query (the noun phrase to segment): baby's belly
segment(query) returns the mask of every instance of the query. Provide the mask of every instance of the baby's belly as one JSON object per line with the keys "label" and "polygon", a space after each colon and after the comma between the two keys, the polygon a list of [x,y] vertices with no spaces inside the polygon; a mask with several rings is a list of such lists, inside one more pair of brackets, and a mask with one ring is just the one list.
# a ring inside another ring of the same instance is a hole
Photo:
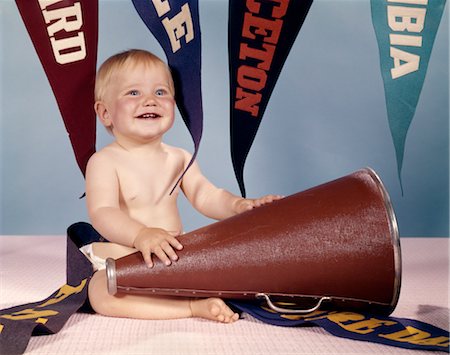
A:
{"label": "baby's belly", "polygon": [[163,229],[167,231],[181,233],[182,229],[182,225],[178,210],[175,208],[134,208],[130,206],[127,211],[130,217],[148,227],[155,228],[159,228]]}
{"label": "baby's belly", "polygon": [[131,254],[137,251],[136,249],[118,244],[110,242],[96,242],[92,244],[92,249],[94,254],[98,257],[103,259],[107,259],[109,257],[116,259],[120,258],[127,255]]}

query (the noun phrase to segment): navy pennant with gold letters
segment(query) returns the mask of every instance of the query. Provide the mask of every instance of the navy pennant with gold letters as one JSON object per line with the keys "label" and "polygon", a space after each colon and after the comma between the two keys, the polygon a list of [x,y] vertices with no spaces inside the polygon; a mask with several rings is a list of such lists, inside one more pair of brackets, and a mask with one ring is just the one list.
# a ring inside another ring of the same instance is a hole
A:
{"label": "navy pennant with gold letters", "polygon": [[410,349],[449,352],[449,332],[429,324],[414,320],[397,318],[364,313],[340,311],[315,311],[306,315],[280,314],[252,302],[232,301],[232,306],[255,317],[263,322],[280,326],[303,326],[314,325],[319,326],[331,334],[340,337],[357,340],[378,343],[397,347]]}
{"label": "navy pennant with gold letters", "polygon": [[229,0],[229,22],[228,26],[229,44],[230,96],[231,156],[235,173],[242,196],[246,196],[243,174],[245,161],[255,137],[268,102],[285,61],[310,8],[313,0]]}
{"label": "navy pennant with gold letters", "polygon": [[90,261],[81,253],[76,245],[67,237],[67,283],[60,288],[47,298],[41,301],[17,306],[0,310],[0,353],[10,355],[21,354],[25,351],[31,336],[39,334],[51,334],[59,332],[72,314],[77,312],[87,300],[87,286],[93,271]]}
{"label": "navy pennant with gold letters", "polygon": [[[195,151],[192,159],[185,171],[189,168],[196,156],[202,135],[203,125],[203,115],[201,85],[201,37],[199,19],[198,0],[168,0],[164,1],[132,0],[135,8],[143,21],[162,47],[167,57],[168,64],[171,69],[174,81],[177,105],[181,115],[193,139]],[[182,179],[182,174],[177,183]]]}
{"label": "navy pennant with gold letters", "polygon": [[54,94],[73,148],[78,165],[84,176],[87,163],[91,155],[95,152],[96,132],[96,117],[94,109],[94,91],[97,55],[98,29],[98,0],[67,0],[63,1],[35,0],[16,0],[16,4],[48,79]]}

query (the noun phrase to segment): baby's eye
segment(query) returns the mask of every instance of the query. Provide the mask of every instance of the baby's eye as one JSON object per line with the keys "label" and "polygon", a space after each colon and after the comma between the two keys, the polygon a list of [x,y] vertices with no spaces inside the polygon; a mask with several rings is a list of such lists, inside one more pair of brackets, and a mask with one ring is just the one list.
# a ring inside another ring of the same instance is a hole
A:
{"label": "baby's eye", "polygon": [[165,89],[157,89],[155,92],[156,95],[158,96],[162,96],[168,93],[167,92]]}
{"label": "baby's eye", "polygon": [[137,90],[130,90],[128,93],[128,95],[135,96],[139,95],[139,91]]}

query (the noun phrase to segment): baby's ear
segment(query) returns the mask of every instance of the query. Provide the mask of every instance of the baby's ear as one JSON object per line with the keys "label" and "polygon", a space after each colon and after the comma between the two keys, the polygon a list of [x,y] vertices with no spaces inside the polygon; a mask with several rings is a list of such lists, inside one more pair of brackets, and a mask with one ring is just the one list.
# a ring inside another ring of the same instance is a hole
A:
{"label": "baby's ear", "polygon": [[105,104],[101,101],[97,101],[96,103],[95,101],[94,108],[96,113],[102,123],[105,127],[110,127],[112,124],[112,122],[109,117],[109,112]]}

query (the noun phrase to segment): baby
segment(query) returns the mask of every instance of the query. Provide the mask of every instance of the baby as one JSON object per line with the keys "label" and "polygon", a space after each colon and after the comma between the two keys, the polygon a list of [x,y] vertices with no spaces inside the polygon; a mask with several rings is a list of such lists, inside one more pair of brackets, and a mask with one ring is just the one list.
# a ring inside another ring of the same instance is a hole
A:
{"label": "baby", "polygon": [[[167,145],[162,142],[163,135],[173,126],[175,113],[175,97],[173,80],[168,66],[155,55],[143,50],[130,50],[113,56],[104,62],[98,72],[95,90],[95,110],[101,122],[114,135],[115,141],[94,154],[89,161],[86,173],[86,192],[88,213],[94,228],[112,243],[95,243],[90,246],[90,258],[102,262],[108,257],[118,258],[139,250],[149,268],[153,266],[152,258],[157,257],[168,266],[177,261],[177,251],[183,248],[177,238],[183,230],[177,204],[177,196],[181,190],[196,209],[208,217],[220,220],[273,201],[282,197],[275,195],[269,195],[256,199],[244,199],[216,187],[203,176],[196,162],[190,167],[173,193],[169,193],[191,160],[191,155],[183,149]],[[200,317],[226,323],[235,322],[239,317],[220,298],[193,299],[125,294],[108,295],[105,270],[100,267],[89,284],[89,300],[94,310],[102,315],[147,319],[169,319],[189,317]]]}

